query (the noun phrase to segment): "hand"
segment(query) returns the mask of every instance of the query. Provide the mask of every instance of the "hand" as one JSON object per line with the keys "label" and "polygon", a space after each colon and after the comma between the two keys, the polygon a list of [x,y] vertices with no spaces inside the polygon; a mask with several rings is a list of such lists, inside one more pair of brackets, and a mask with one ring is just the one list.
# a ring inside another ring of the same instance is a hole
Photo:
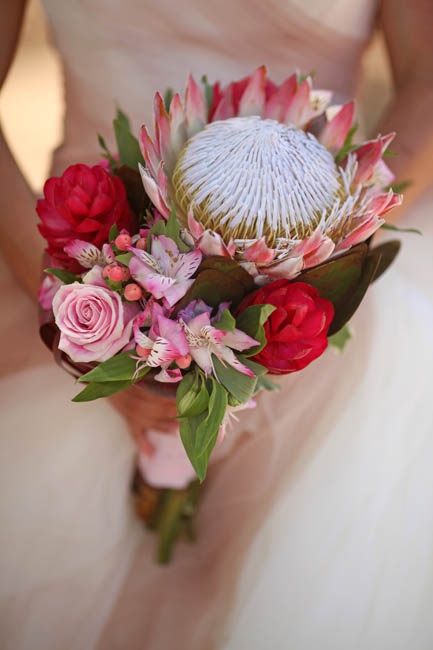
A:
{"label": "hand", "polygon": [[129,430],[141,452],[147,454],[149,445],[146,435],[146,431],[152,429],[162,432],[173,433],[177,431],[178,427],[176,417],[177,413],[175,397],[176,387],[161,387],[159,392],[156,385],[152,384],[147,388],[132,386],[126,390],[109,397],[111,403],[118,412],[125,417]]}

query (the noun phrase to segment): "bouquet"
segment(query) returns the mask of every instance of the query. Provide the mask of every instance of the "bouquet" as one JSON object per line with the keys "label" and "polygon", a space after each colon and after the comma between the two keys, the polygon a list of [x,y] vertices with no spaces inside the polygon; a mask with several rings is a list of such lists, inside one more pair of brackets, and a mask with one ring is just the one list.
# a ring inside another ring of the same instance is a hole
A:
{"label": "bouquet", "polygon": [[354,103],[329,107],[331,93],[312,89],[311,77],[291,76],[279,86],[270,80],[262,66],[253,75],[225,86],[189,79],[183,100],[178,93],[156,94],[154,134],[143,126],[138,140],[132,135],[128,118],[119,109],[113,124],[117,149],[112,153],[99,135],[104,161],[92,167],[77,163],[45,183],[43,199],[38,200],[39,230],[47,242],[48,267],[40,289],[41,335],[59,361],[85,385],[73,401],[81,402],[108,396],[134,386],[144,390],[166,384],[176,395],[178,433],[148,432],[140,445],[134,489],[138,512],[159,535],[158,558],[163,563],[169,560],[174,541],[182,532],[192,535],[192,519],[212,452],[226,435],[230,419],[237,410],[254,407],[257,393],[278,387],[269,377],[300,371],[325,352],[329,341],[341,348],[348,337],[347,325],[369,286],[392,262],[400,246],[395,240],[372,248],[372,235],[385,224],[383,215],[402,202],[391,186],[393,177],[383,158],[394,134],[355,145]]}

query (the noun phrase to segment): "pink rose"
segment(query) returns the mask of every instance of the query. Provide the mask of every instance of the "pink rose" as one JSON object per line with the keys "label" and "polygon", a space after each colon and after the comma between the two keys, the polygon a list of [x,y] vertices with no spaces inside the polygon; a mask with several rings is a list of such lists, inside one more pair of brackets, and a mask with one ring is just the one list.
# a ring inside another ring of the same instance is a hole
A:
{"label": "pink rose", "polygon": [[122,303],[120,295],[104,287],[77,283],[72,283],[59,288],[53,300],[53,311],[56,324],[61,333],[60,337],[59,348],[67,354],[74,362],[101,362],[108,359],[125,347],[132,337],[132,330],[133,320],[140,308],[134,303]]}

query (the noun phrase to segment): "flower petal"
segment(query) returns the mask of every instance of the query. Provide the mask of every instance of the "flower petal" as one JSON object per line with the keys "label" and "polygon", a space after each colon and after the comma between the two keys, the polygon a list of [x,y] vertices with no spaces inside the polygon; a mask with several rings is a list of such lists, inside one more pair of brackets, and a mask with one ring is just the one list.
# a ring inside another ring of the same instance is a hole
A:
{"label": "flower petal", "polygon": [[153,176],[156,176],[156,172],[160,161],[160,158],[156,151],[152,140],[149,134],[147,127],[143,125],[140,131],[140,139],[141,151],[146,164],[150,171]]}
{"label": "flower petal", "polygon": [[342,147],[353,122],[354,110],[354,102],[349,102],[341,107],[334,117],[329,121],[327,122],[318,139],[324,146],[334,153],[337,153]]}
{"label": "flower petal", "polygon": [[145,191],[157,209],[163,217],[168,218],[170,214],[167,198],[163,196],[157,184],[148,171],[139,163],[139,169]]}
{"label": "flower petal", "polygon": [[233,332],[225,332],[222,340],[223,344],[238,351],[242,351],[247,350],[255,346],[260,344],[260,342],[255,340],[240,329],[235,328]]}
{"label": "flower petal", "polygon": [[202,253],[198,250],[194,250],[187,253],[179,254],[179,261],[174,265],[173,273],[178,281],[182,281],[188,279],[192,277],[196,271],[202,260]]}
{"label": "flower petal", "polygon": [[265,103],[265,89],[266,67],[261,65],[254,73],[251,77],[240,101],[238,115],[241,117],[256,115],[262,116],[263,114]]}
{"label": "flower petal", "polygon": [[187,134],[189,138],[202,129],[207,121],[207,107],[206,100],[203,93],[191,75],[190,74],[188,81],[185,94],[185,111]]}
{"label": "flower petal", "polygon": [[242,258],[250,262],[255,262],[259,264],[264,264],[272,262],[274,258],[276,253],[275,249],[272,249],[267,246],[265,237],[262,237],[246,248],[243,253]]}
{"label": "flower petal", "polygon": [[156,153],[161,157],[159,158],[164,160],[166,157],[170,147],[170,127],[169,118],[165,109],[164,100],[160,93],[156,93],[154,101],[155,136]]}
{"label": "flower petal", "polygon": [[101,251],[94,245],[88,242],[78,239],[73,239],[64,248],[65,253],[70,257],[78,261],[82,267],[89,269],[96,265],[104,263],[104,257]]}
{"label": "flower petal", "polygon": [[264,111],[264,118],[274,119],[278,121],[282,121],[287,109],[291,102],[297,90],[297,75],[294,74],[283,82],[283,83],[276,92],[276,93],[272,95],[266,104]]}

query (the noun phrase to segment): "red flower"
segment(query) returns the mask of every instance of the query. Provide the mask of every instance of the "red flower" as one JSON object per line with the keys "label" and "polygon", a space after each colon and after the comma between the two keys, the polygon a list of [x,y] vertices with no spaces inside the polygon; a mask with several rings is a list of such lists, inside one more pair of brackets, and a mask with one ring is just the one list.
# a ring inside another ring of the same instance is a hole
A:
{"label": "red flower", "polygon": [[327,333],[334,314],[333,304],[326,299],[320,297],[318,290],[306,283],[298,282],[291,282],[281,279],[261,288],[245,298],[238,309],[239,313],[243,312],[248,306],[258,304],[270,304],[276,307],[264,325],[267,343],[261,352],[255,356],[254,360],[266,367],[271,374],[285,374],[303,369],[312,361],[321,355],[327,347]]}
{"label": "red flower", "polygon": [[127,200],[125,188],[119,178],[111,176],[101,165],[90,167],[83,164],[69,166],[61,177],[53,177],[47,180],[44,187],[44,198],[37,202],[37,212],[42,223],[38,226],[41,234],[48,242],[47,251],[53,261],[63,268],[77,273],[83,270],[78,262],[70,257],[64,252],[64,248],[71,240],[78,239],[89,242],[100,248],[107,242],[111,225],[116,224],[120,231],[123,227],[132,233],[136,230],[136,221]]}

